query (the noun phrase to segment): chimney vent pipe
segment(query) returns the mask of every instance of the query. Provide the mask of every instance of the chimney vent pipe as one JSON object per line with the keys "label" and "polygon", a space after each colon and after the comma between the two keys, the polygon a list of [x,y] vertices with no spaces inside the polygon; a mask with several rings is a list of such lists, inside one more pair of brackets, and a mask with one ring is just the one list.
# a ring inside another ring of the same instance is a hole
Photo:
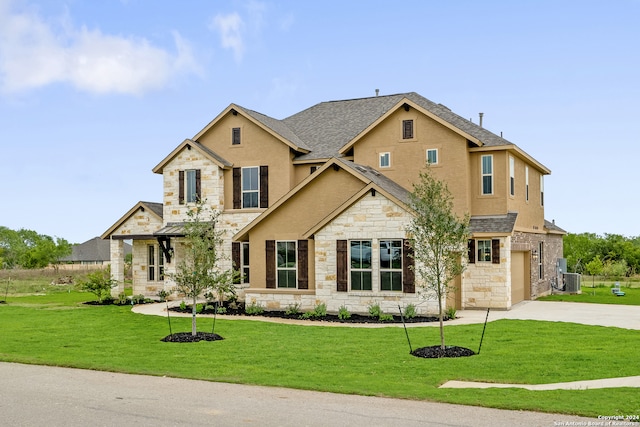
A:
{"label": "chimney vent pipe", "polygon": [[482,129],[483,125],[483,117],[484,113],[480,112],[479,115],[479,125]]}

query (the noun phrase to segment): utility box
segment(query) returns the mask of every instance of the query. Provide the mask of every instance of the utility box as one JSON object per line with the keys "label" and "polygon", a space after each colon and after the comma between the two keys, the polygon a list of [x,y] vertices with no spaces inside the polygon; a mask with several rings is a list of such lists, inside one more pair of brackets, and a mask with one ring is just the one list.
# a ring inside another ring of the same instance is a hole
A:
{"label": "utility box", "polygon": [[564,273],[563,276],[564,288],[564,292],[570,293],[574,293],[578,294],[581,293],[581,275],[576,273]]}

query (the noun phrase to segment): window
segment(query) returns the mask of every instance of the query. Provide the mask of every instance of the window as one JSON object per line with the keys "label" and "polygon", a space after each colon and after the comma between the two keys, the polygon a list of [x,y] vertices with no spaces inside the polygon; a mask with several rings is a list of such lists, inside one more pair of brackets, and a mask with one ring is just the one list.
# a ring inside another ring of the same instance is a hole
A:
{"label": "window", "polygon": [[351,290],[372,290],[372,259],[371,240],[354,240],[350,242],[350,268]]}
{"label": "window", "polygon": [[414,124],[413,120],[403,120],[402,123],[402,131],[403,139],[413,139],[414,137]]}
{"label": "window", "polygon": [[538,265],[539,279],[544,279],[544,246],[543,242],[539,242],[538,255]]}
{"label": "window", "polygon": [[493,157],[492,155],[484,155],[481,157],[482,169],[482,195],[489,195],[493,194],[493,173],[492,169]]}
{"label": "window", "polygon": [[403,272],[402,259],[402,240],[380,240],[380,290],[385,291],[402,291],[403,287],[402,272]]}
{"label": "window", "polygon": [[542,174],[540,177],[540,202],[541,206],[544,206],[544,177]]}
{"label": "window", "polygon": [[388,152],[384,152],[386,153],[380,153],[379,158],[379,164],[381,168],[386,168],[390,167],[390,153]]}
{"label": "window", "polygon": [[296,241],[276,241],[277,260],[276,264],[277,280],[277,288],[297,288],[297,280],[296,275],[297,271],[296,252]]}
{"label": "window", "polygon": [[247,284],[245,283],[250,283],[249,250],[249,242],[241,242],[241,252],[240,269],[242,276],[241,282]]}
{"label": "window", "polygon": [[184,204],[186,199],[186,203],[193,203],[198,201],[201,196],[201,171],[197,169],[195,170],[183,170],[179,171],[179,177],[178,190],[179,204]]}
{"label": "window", "polygon": [[438,164],[438,150],[436,149],[429,149],[426,151],[427,163],[433,165]]}
{"label": "window", "polygon": [[154,245],[148,245],[148,281],[160,281],[164,280],[164,258],[162,253],[158,247]]}
{"label": "window", "polygon": [[515,195],[515,163],[514,158],[510,156],[509,159],[509,163],[510,183],[510,195],[513,196]]}
{"label": "window", "polygon": [[492,262],[492,240],[477,240],[477,255],[476,260],[479,262]]}
{"label": "window", "polygon": [[237,127],[232,129],[232,145],[240,145],[241,143],[241,128]]}
{"label": "window", "polygon": [[259,167],[246,167],[242,169],[242,208],[258,208],[259,190]]}
{"label": "window", "polygon": [[525,166],[525,196],[527,203],[529,200],[529,167],[527,166]]}

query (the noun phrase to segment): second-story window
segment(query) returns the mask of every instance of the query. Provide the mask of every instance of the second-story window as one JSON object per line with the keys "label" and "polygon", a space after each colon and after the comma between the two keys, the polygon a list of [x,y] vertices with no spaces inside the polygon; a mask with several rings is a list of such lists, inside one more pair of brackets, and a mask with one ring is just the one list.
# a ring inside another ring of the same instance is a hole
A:
{"label": "second-story window", "polygon": [[242,208],[257,208],[259,199],[259,167],[246,167],[242,169]]}
{"label": "second-story window", "polygon": [[390,167],[390,153],[388,152],[383,152],[385,153],[380,153],[379,158],[379,166],[382,168],[386,168]]}
{"label": "second-story window", "polygon": [[428,149],[426,152],[427,163],[431,165],[439,164],[438,163],[438,150],[436,149]]}
{"label": "second-story window", "polygon": [[509,163],[510,183],[509,181],[510,189],[510,195],[513,196],[515,195],[515,162],[514,158],[510,156],[509,159]]}
{"label": "second-story window", "polygon": [[484,155],[481,157],[482,179],[482,195],[489,195],[493,194],[493,155]]}
{"label": "second-story window", "polygon": [[529,167],[527,166],[525,166],[525,199],[528,203],[529,199]]}
{"label": "second-story window", "polygon": [[240,145],[241,143],[241,128],[237,127],[232,129],[232,145]]}
{"label": "second-story window", "polygon": [[412,120],[403,120],[402,123],[402,131],[403,139],[413,139],[414,137],[414,121]]}
{"label": "second-story window", "polygon": [[542,174],[540,177],[540,202],[541,206],[544,206],[544,177]]}
{"label": "second-story window", "polygon": [[191,170],[183,170],[179,171],[178,195],[179,199],[179,204],[190,203],[195,203],[201,198],[201,171],[198,169],[193,169]]}

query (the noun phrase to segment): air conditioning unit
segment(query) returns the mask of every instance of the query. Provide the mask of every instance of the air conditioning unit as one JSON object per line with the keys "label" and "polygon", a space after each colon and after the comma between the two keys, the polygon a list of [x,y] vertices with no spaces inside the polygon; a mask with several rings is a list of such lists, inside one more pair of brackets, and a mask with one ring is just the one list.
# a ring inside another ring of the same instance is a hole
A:
{"label": "air conditioning unit", "polygon": [[581,275],[576,273],[563,273],[564,288],[564,292],[573,293],[581,293]]}

